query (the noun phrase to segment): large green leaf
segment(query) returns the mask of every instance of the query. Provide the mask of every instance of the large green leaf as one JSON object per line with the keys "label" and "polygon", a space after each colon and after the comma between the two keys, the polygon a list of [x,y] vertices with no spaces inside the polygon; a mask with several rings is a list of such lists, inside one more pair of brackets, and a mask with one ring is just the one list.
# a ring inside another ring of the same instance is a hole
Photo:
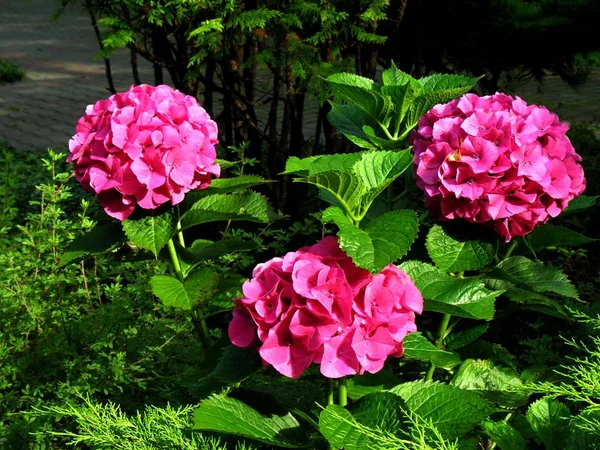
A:
{"label": "large green leaf", "polygon": [[349,408],[354,418],[361,424],[371,429],[380,429],[397,436],[408,428],[408,423],[405,411],[408,408],[402,398],[390,392],[375,392],[362,397],[358,402],[354,402]]}
{"label": "large green leaf", "polygon": [[586,237],[581,234],[567,228],[561,226],[557,226],[549,224],[544,225],[536,228],[528,235],[524,237],[528,242],[528,244],[533,250],[537,250],[550,247],[573,246],[587,244],[596,241],[596,239]]}
{"label": "large green leaf", "polygon": [[526,442],[522,435],[514,428],[506,422],[500,422],[484,421],[481,426],[491,439],[498,447],[501,450],[527,450]]}
{"label": "large green leaf", "polygon": [[355,105],[342,105],[331,102],[331,109],[327,117],[332,126],[337,130],[342,133],[351,141],[359,147],[369,149],[376,149],[377,147],[372,143],[362,129],[366,124],[374,128],[379,125],[362,109]]}
{"label": "large green leaf", "polygon": [[501,406],[508,407],[518,407],[527,403],[528,395],[524,391],[522,382],[519,376],[514,369],[497,365],[491,361],[487,360],[478,360],[470,359],[463,362],[452,380],[451,384],[462,389],[475,391],[485,398]]}
{"label": "large green leaf", "polygon": [[494,247],[491,243],[480,240],[465,239],[454,235],[450,233],[441,226],[435,224],[428,233],[426,241],[426,246],[429,254],[433,262],[442,270],[448,272],[456,272],[479,269],[484,267],[492,261],[495,253]]}
{"label": "large green leaf", "polygon": [[96,255],[104,253],[116,247],[124,238],[123,230],[120,224],[112,222],[108,224],[96,226],[92,229],[81,236],[78,237],[69,244],[65,252],[62,254],[59,265],[62,266],[74,260],[83,258],[88,255]]}
{"label": "large green leaf", "polygon": [[183,283],[173,277],[165,275],[155,275],[150,279],[150,283],[153,293],[162,301],[164,305],[179,308],[185,310],[191,310],[214,294],[219,283],[219,277],[217,273],[208,268],[201,268],[190,273]]}
{"label": "large green leaf", "polygon": [[325,155],[304,158],[292,157],[288,158],[286,165],[286,170],[281,174],[295,174],[305,176],[334,171],[352,172],[354,166],[363,156],[366,152]]}
{"label": "large green leaf", "polygon": [[571,415],[566,406],[557,400],[549,398],[542,398],[530,406],[526,414],[526,418],[539,439],[543,442],[547,450],[563,450],[566,446],[569,434],[569,422]]}
{"label": "large green leaf", "polygon": [[337,202],[343,206],[347,213],[355,216],[360,209],[360,202],[363,198],[364,188],[357,176],[351,172],[332,171],[320,173],[303,178],[297,178],[293,180],[296,182],[305,182],[316,186],[329,192]]}
{"label": "large green leaf", "polygon": [[385,369],[373,374],[367,372],[362,375],[356,375],[348,379],[347,383],[348,395],[350,398],[356,400],[368,394],[382,391],[385,389],[389,389],[399,384],[400,380],[390,371]]}
{"label": "large green leaf", "polygon": [[444,437],[449,438],[459,437],[469,431],[492,413],[494,409],[485,401],[472,392],[449,385],[431,382],[417,381],[400,384],[389,391],[403,398],[410,410],[423,418],[431,421]]}
{"label": "large green leaf", "polygon": [[305,448],[310,446],[310,442],[303,433],[297,420],[289,413],[281,416],[277,415],[264,416],[254,409],[239,400],[221,395],[214,395],[202,401],[202,402],[194,414],[194,430],[231,434],[257,440],[267,444],[287,448]]}
{"label": "large green leaf", "polygon": [[337,73],[328,77],[326,81],[336,98],[348,102],[357,106],[362,109],[372,117],[376,121],[383,122],[386,118],[393,108],[390,98],[379,93],[379,86],[371,80],[357,75],[346,73]]}
{"label": "large green leaf", "polygon": [[185,229],[199,224],[223,220],[245,220],[265,223],[281,218],[273,210],[265,197],[255,192],[247,191],[243,193],[221,194],[215,194],[208,196],[202,198],[193,204],[189,210],[181,217],[181,224],[183,229]]}
{"label": "large green leaf", "polygon": [[425,92],[441,91],[443,92],[457,89],[461,90],[465,93],[472,89],[481,77],[476,78],[466,77],[461,75],[451,74],[434,74],[417,80],[422,85]]}
{"label": "large green leaf", "polygon": [[578,294],[575,288],[564,273],[558,269],[542,263],[536,262],[522,256],[513,256],[499,263],[488,275],[489,278],[496,279],[505,280],[513,284],[517,287],[539,293],[552,293],[571,298],[578,299]]}
{"label": "large green leaf", "polygon": [[394,105],[394,112],[390,126],[394,134],[400,130],[400,126],[414,99],[420,90],[411,83],[408,83],[404,85],[385,85],[381,90],[383,94],[388,96],[391,98]]}
{"label": "large green leaf", "polygon": [[415,333],[411,333],[406,336],[403,343],[404,351],[404,358],[413,359],[432,363],[437,367],[441,367],[446,369],[450,369],[460,363],[460,359],[459,355],[453,352],[446,351],[439,349],[420,333],[416,331]]}
{"label": "large green leaf", "polygon": [[494,313],[494,299],[504,292],[488,290],[478,278],[454,278],[442,272],[438,269],[428,264],[417,261],[407,261],[401,265],[401,269],[405,271],[413,280],[425,299],[425,310],[434,311],[472,319],[492,320]]}
{"label": "large green leaf", "polygon": [[350,256],[355,264],[372,272],[377,272],[406,254],[417,235],[418,227],[418,220],[414,211],[404,210],[391,211],[372,220],[363,230],[354,225],[349,217],[345,215],[341,209],[335,207],[331,207],[323,212],[322,222],[334,222],[339,228],[340,247]]}
{"label": "large green leaf", "polygon": [[176,232],[176,224],[171,209],[163,213],[157,213],[153,211],[150,215],[139,219],[130,219],[126,220],[122,223],[123,229],[129,240],[142,249],[149,250],[157,257],[160,251],[167,243]]}
{"label": "large green leaf", "polygon": [[447,350],[456,350],[468,345],[473,342],[486,333],[490,325],[486,323],[467,329],[452,333],[446,338],[445,342]]}
{"label": "large green leaf", "polygon": [[324,436],[333,448],[337,449],[352,450],[365,450],[386,449],[403,448],[399,445],[398,439],[388,432],[377,429],[373,429],[359,423],[348,410],[337,405],[329,405],[326,409],[321,412],[319,418],[319,429]]}

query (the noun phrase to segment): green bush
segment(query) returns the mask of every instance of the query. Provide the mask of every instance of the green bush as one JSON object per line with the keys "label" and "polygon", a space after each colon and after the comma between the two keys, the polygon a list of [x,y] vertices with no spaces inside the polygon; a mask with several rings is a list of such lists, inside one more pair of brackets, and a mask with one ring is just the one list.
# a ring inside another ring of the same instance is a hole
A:
{"label": "green bush", "polygon": [[8,60],[0,58],[0,83],[7,82],[14,82],[23,80],[25,77],[25,73],[14,63]]}

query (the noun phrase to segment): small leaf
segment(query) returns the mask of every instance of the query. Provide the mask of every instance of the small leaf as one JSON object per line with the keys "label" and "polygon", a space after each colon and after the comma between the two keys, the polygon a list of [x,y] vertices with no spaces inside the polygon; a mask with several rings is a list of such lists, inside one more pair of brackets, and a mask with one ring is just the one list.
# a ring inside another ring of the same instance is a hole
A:
{"label": "small leaf", "polygon": [[398,210],[389,212],[374,219],[362,230],[354,225],[351,220],[339,208],[331,207],[324,211],[322,219],[324,223],[333,222],[340,228],[338,235],[340,239],[340,246],[352,259],[355,264],[373,272],[377,272],[406,254],[417,235],[418,227],[418,220],[414,211],[404,210]]}
{"label": "small leaf", "polygon": [[160,251],[172,237],[176,232],[176,225],[171,209],[161,214],[152,211],[150,215],[139,219],[131,219],[125,220],[122,224],[124,230],[129,240],[142,249],[149,250],[157,257]]}
{"label": "small leaf", "polygon": [[542,398],[531,405],[526,414],[527,420],[538,437],[544,444],[548,450],[561,450],[565,448],[568,441],[569,431],[569,422],[571,415],[566,406],[557,400],[549,398]]}
{"label": "small leaf", "polygon": [[580,195],[569,202],[568,207],[560,214],[560,218],[561,217],[575,213],[595,206],[597,200],[600,196],[590,196]]}
{"label": "small leaf", "polygon": [[96,226],[84,234],[78,237],[71,242],[61,257],[59,265],[60,267],[76,259],[80,259],[88,255],[96,255],[104,253],[112,249],[124,239],[124,235],[121,225],[117,223],[112,222],[108,224]]}
{"label": "small leaf", "polygon": [[359,147],[373,150],[377,148],[368,138],[362,129],[366,125],[376,127],[377,123],[362,109],[355,105],[340,105],[335,103],[331,103],[332,108],[327,117],[332,126],[337,130],[342,133],[351,141]]}
{"label": "small leaf", "polygon": [[346,73],[337,73],[330,76],[325,80],[331,89],[335,97],[355,105],[362,109],[376,121],[383,122],[393,107],[390,98],[379,93],[379,86],[372,80],[357,75]]}
{"label": "small leaf", "polygon": [[461,348],[473,342],[486,333],[489,327],[489,324],[483,324],[464,330],[454,332],[447,337],[445,341],[447,351],[448,350],[456,350]]}
{"label": "small leaf", "polygon": [[521,256],[513,256],[501,262],[488,274],[489,278],[505,280],[520,288],[540,293],[549,292],[578,300],[578,294],[575,288],[564,273],[558,269],[548,265],[530,260]]}
{"label": "small leaf", "polygon": [[492,244],[481,240],[472,240],[457,236],[456,233],[451,234],[442,227],[438,225],[434,225],[428,233],[426,241],[426,246],[429,254],[433,262],[442,270],[448,272],[458,272],[483,268],[492,261],[495,251]]}
{"label": "small leaf", "polygon": [[504,291],[493,291],[486,289],[482,282],[476,278],[454,278],[442,272],[433,266],[417,261],[407,261],[400,266],[411,278],[419,289],[426,301],[424,306],[425,310],[451,314],[456,316],[474,319],[493,320],[495,299]]}
{"label": "small leaf", "polygon": [[382,370],[374,374],[366,373],[362,375],[356,375],[348,379],[347,385],[348,391],[348,396],[352,399],[356,400],[368,394],[381,391],[385,389],[389,389],[399,384],[400,380],[391,372],[387,370]]}
{"label": "small leaf", "polygon": [[185,263],[190,264],[195,264],[201,261],[215,258],[235,252],[253,250],[257,248],[256,243],[239,239],[225,239],[220,241],[198,240],[194,241],[190,247],[185,248],[177,245],[177,250],[178,254]]}
{"label": "small leaf", "polygon": [[403,344],[404,350],[404,358],[413,359],[431,363],[438,367],[450,369],[460,363],[460,359],[459,355],[453,352],[446,351],[439,349],[420,333],[418,331],[407,335],[404,340]]}
{"label": "small leaf", "polygon": [[554,246],[558,247],[582,245],[597,241],[595,239],[586,237],[574,231],[564,227],[546,224],[545,225],[535,228],[530,234],[525,237],[533,250],[536,250]]}
{"label": "small leaf", "polygon": [[305,448],[310,446],[310,442],[303,433],[297,420],[289,413],[281,416],[277,415],[264,416],[251,407],[236,399],[220,395],[214,395],[202,401],[199,407],[194,414],[194,430],[209,431],[235,435],[257,440],[267,444],[287,448]]}
{"label": "small leaf", "polygon": [[451,439],[460,436],[469,431],[494,411],[488,403],[472,392],[444,384],[429,382],[417,381],[400,384],[389,391],[403,398],[410,410],[424,419],[431,421],[444,437]]}
{"label": "small leaf", "polygon": [[262,360],[258,352],[255,348],[242,348],[232,345],[230,345],[224,348],[223,353],[216,367],[209,375],[222,381],[229,384],[241,382],[262,367]]}
{"label": "small leaf", "polygon": [[243,193],[221,194],[215,194],[208,196],[202,198],[193,204],[189,210],[181,217],[181,224],[183,229],[185,229],[199,224],[223,220],[245,220],[265,223],[281,218],[272,209],[265,197],[255,192],[248,191]]}
{"label": "small leaf", "polygon": [[416,82],[418,81],[408,74],[398,69],[395,63],[392,61],[390,68],[382,72],[382,81],[385,86],[400,86],[405,85],[411,82]]}
{"label": "small leaf", "polygon": [[491,439],[497,445],[500,450],[527,450],[526,442],[522,435],[514,428],[506,422],[494,422],[485,420],[482,424],[482,427]]}
{"label": "small leaf", "polygon": [[523,384],[518,374],[511,368],[497,365],[488,360],[478,360],[470,359],[463,362],[453,378],[451,384],[465,390],[474,391],[491,401],[501,406],[508,407],[517,407],[522,406],[527,403],[528,396],[523,389]]}
{"label": "small leaf", "polygon": [[201,268],[191,273],[182,283],[177,279],[173,277],[165,275],[155,275],[150,279],[150,283],[153,293],[162,301],[165,306],[170,306],[189,311],[208,298],[215,292],[219,282],[218,274],[207,268]]}

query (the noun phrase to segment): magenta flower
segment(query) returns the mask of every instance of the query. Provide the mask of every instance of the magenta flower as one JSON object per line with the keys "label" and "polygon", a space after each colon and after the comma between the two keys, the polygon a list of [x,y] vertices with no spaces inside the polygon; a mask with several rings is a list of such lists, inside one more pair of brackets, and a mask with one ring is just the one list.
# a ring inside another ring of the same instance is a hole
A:
{"label": "magenta flower", "polygon": [[247,347],[257,343],[262,360],[287,377],[296,378],[313,363],[320,364],[321,373],[331,379],[353,374],[380,371],[388,356],[401,357],[403,352],[402,343],[407,333],[416,331],[415,315],[422,312],[423,298],[409,277],[392,264],[375,277],[366,270],[358,268],[340,248],[336,237],[326,237],[321,242],[258,265],[253,272],[253,278],[243,284],[243,298],[237,299],[229,329],[229,337],[234,346]]}
{"label": "magenta flower", "polygon": [[86,108],[86,114],[78,121],[75,134],[69,142],[70,153],[66,161],[73,162],[76,178],[86,190],[96,193],[107,214],[122,221],[128,218],[137,205],[145,209],[154,209],[167,202],[178,205],[189,190],[207,188],[213,176],[219,177],[220,168],[216,161],[217,126],[195,99],[165,85],[157,86],[141,85],[131,87],[127,92],[119,93]]}
{"label": "magenta flower", "polygon": [[527,104],[521,99],[497,93],[483,98],[471,93],[444,105],[438,105],[422,117],[410,137],[414,150],[417,186],[425,192],[425,205],[443,220],[460,219],[475,223],[490,223],[507,242],[515,236],[525,235],[565,209],[570,201],[584,191],[586,182],[580,162],[581,158],[575,151],[566,133],[569,125],[560,122],[557,116],[543,107]]}

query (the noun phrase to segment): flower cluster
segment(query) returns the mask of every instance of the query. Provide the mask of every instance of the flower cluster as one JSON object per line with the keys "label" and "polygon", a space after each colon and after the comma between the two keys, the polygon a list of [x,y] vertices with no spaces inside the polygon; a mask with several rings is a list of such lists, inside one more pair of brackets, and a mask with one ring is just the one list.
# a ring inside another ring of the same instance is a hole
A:
{"label": "flower cluster", "polygon": [[141,85],[132,87],[126,92],[116,94],[87,107],[85,115],[78,121],[75,134],[69,142],[70,154],[67,161],[73,162],[77,179],[86,190],[96,193],[107,214],[122,221],[132,213],[136,204],[145,209],[153,209],[169,201],[174,205],[182,201],[188,190],[206,188],[211,183],[211,175],[220,176],[220,166],[214,162],[216,158],[217,128],[216,124],[194,98],[164,85],[157,86]]}
{"label": "flower cluster", "polygon": [[538,225],[559,214],[573,198],[585,190],[585,180],[579,157],[566,134],[569,125],[560,122],[557,116],[543,107],[527,104],[521,99],[498,93],[491,96],[480,97],[470,93],[447,104],[437,105],[421,118],[415,131],[411,134],[410,141],[414,147],[417,185],[425,192],[427,207],[444,219],[462,219],[476,223],[489,222],[508,242],[513,237],[528,234]]}
{"label": "flower cluster", "polygon": [[259,352],[264,361],[285,376],[296,378],[313,362],[319,364],[321,373],[326,377],[335,378],[366,372],[374,373],[381,370],[388,356],[400,357],[403,352],[402,342],[407,333],[415,331],[415,313],[422,313],[423,297],[408,276],[394,265],[390,265],[377,275],[356,267],[349,257],[341,250],[335,237],[326,237],[321,242],[258,265],[254,270],[252,279],[243,284],[244,297],[237,300],[229,330],[230,339],[236,346],[247,347],[260,341]]}

